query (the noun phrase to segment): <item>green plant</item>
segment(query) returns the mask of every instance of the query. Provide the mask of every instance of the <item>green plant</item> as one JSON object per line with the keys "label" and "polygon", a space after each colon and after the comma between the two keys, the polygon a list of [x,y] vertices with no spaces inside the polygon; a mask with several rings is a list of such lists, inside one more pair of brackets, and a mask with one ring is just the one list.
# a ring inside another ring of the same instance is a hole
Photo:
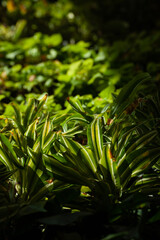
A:
{"label": "green plant", "polygon": [[[114,95],[114,103],[108,104],[97,112],[89,108],[85,98],[81,98],[83,105],[78,98],[67,98],[70,107],[58,113],[48,113],[45,106],[47,95],[43,95],[39,100],[31,99],[24,105],[21,111],[17,103],[11,103],[14,113],[11,114],[9,118],[2,116],[6,124],[1,123],[0,143],[0,161],[5,167],[6,187],[7,204],[11,210],[9,216],[5,204],[5,200],[2,201],[2,208],[3,212],[1,219],[2,223],[12,219],[19,219],[26,215],[39,214],[40,222],[45,223],[47,214],[54,215],[56,211],[65,213],[66,207],[71,215],[75,208],[78,211],[85,210],[93,213],[98,212],[103,212],[107,213],[107,221],[116,221],[116,219],[123,219],[124,214],[135,215],[134,210],[141,208],[145,210],[150,202],[158,197],[160,184],[159,177],[159,160],[160,156],[158,116],[159,112],[157,106],[159,97],[153,102],[149,96],[137,101],[143,85],[150,80],[149,74],[140,74],[125,86],[121,91],[118,96]],[[148,112],[149,107],[148,103],[152,105],[151,117],[145,118],[141,111],[142,106]],[[49,202],[52,202],[52,207],[56,206],[57,210],[52,211],[51,213],[47,212]],[[139,197],[139,202],[135,201],[137,194]],[[69,194],[68,197],[64,196],[67,190]],[[128,204],[128,209],[124,211],[125,205]],[[58,206],[53,199],[58,199]],[[133,203],[130,202],[130,198],[134,199]],[[55,215],[53,222],[59,220],[55,220]],[[10,184],[12,188],[8,188]]]}
{"label": "green plant", "polygon": [[[5,123],[9,124],[1,129],[0,138],[0,144],[1,180],[1,194],[0,219],[1,226],[4,231],[4,234],[8,234],[7,229],[12,228],[12,224],[17,225],[21,218],[25,218],[28,219],[25,226],[22,226],[23,232],[27,226],[31,229],[35,223],[38,229],[39,228],[36,222],[35,214],[42,214],[47,213],[48,206],[55,212],[61,211],[60,203],[54,200],[56,194],[54,193],[70,187],[70,184],[64,183],[55,179],[53,182],[52,176],[47,172],[42,159],[43,152],[47,152],[55,138],[55,132],[52,131],[49,117],[44,118],[44,114],[42,113],[42,109],[47,97],[45,94],[40,101],[32,99],[27,104],[23,114],[15,103],[11,104],[14,110],[14,114],[13,118],[5,119]],[[14,233],[11,229],[10,236]],[[30,220],[32,223],[30,226]]]}

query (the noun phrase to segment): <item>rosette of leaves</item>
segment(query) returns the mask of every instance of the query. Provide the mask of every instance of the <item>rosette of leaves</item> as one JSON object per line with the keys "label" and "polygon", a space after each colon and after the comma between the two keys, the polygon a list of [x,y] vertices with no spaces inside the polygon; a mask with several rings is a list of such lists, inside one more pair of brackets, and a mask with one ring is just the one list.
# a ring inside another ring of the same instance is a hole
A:
{"label": "rosette of leaves", "polygon": [[[47,153],[56,137],[56,131],[52,130],[57,126],[55,120],[55,125],[51,124],[49,117],[44,114],[42,110],[48,95],[44,95],[40,100],[30,99],[25,107],[25,111],[21,112],[18,105],[14,103],[11,104],[14,110],[14,116],[8,119],[5,119],[5,125],[0,132],[0,169],[1,173],[0,184],[0,193],[2,197],[0,204],[0,222],[5,223],[12,221],[19,221],[18,219],[27,215],[31,216],[26,224],[31,220],[35,213],[45,213],[48,207],[53,205],[52,209],[54,209],[54,203],[55,193],[71,186],[70,185],[61,181],[52,178],[51,174],[47,171],[43,161],[43,153]],[[55,211],[60,211],[61,207],[56,202],[57,210]]]}
{"label": "rosette of leaves", "polygon": [[[138,92],[146,81],[150,80],[149,74],[140,74],[121,90],[120,94],[116,98],[114,103],[109,106],[108,105],[103,109],[101,115],[94,114],[87,119],[86,112],[79,102],[74,102],[68,99],[70,103],[77,112],[88,121],[86,126],[87,130],[86,132],[87,142],[82,144],[71,136],[67,136],[64,132],[60,132],[54,143],[54,153],[48,153],[43,155],[43,157],[47,170],[56,175],[56,177],[66,182],[82,186],[82,191],[82,195],[87,195],[94,202],[98,202],[97,206],[108,211],[116,204],[121,202],[123,198],[135,192],[146,192],[149,194],[158,194],[160,182],[159,179],[159,173],[154,171],[154,166],[158,162],[160,155],[160,146],[156,143],[159,138],[159,130],[154,128],[146,129],[146,121],[135,122],[134,117],[135,107],[132,111],[132,114],[128,114],[127,110],[133,103],[137,97]],[[86,193],[83,193],[84,188]]]}

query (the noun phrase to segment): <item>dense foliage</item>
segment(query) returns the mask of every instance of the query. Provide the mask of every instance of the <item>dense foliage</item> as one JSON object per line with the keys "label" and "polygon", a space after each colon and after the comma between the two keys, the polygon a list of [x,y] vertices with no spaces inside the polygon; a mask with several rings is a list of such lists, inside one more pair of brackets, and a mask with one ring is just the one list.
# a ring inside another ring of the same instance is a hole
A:
{"label": "dense foliage", "polygon": [[[1,18],[0,29],[0,239],[27,239],[34,235],[38,240],[69,239],[92,239],[149,240],[154,236],[160,237],[158,229],[160,218],[160,116],[160,81],[159,68],[160,36],[158,16],[158,10],[155,6],[154,1],[109,1],[75,1],[67,0],[49,1],[45,0],[37,1],[2,0],[0,4],[0,14]],[[149,8],[154,17],[148,14]]]}

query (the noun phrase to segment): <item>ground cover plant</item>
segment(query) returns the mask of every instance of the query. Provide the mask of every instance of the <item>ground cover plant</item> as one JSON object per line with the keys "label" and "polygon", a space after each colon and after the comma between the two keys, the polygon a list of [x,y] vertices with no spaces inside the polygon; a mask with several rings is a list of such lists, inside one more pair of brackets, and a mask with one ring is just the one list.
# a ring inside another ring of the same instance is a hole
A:
{"label": "ground cover plant", "polygon": [[[112,101],[111,93],[120,88],[134,77],[138,72],[149,72],[152,76],[152,81],[156,82],[159,88],[159,44],[160,34],[158,30],[152,30],[149,34],[144,28],[144,31],[130,32],[124,38],[123,31],[112,41],[110,37],[96,39],[96,44],[94,38],[97,36],[96,25],[87,25],[88,23],[76,9],[72,1],[66,1],[62,0],[54,3],[50,3],[46,1],[23,1],[22,3],[18,1],[4,1],[1,2],[2,22],[0,29],[0,75],[1,97],[2,103],[17,99],[20,103],[28,93],[34,93],[40,94],[47,91],[50,95],[54,94],[54,103],[59,104],[59,108],[63,107],[66,97],[70,95],[76,96],[77,95],[92,94],[94,98],[98,95],[102,98]],[[107,5],[111,7],[111,12],[114,11],[112,4],[109,0]],[[90,0],[85,9],[89,12]],[[94,7],[98,9],[104,4],[98,4]],[[75,29],[79,29],[79,34],[77,38]],[[87,36],[93,36],[92,38],[86,37],[83,31],[87,32]],[[3,104],[1,104],[1,113],[4,111]],[[113,32],[113,28],[105,32]],[[81,25],[83,21],[85,26]],[[84,27],[85,30],[80,29]]]}
{"label": "ground cover plant", "polygon": [[[154,39],[153,37],[133,36],[128,37],[125,42],[121,41],[114,42],[112,46],[108,47],[100,46],[97,50],[88,42],[80,41],[76,43],[63,46],[63,39],[61,34],[45,35],[38,33],[29,38],[21,39],[15,44],[15,42],[8,42],[4,40],[0,42],[1,60],[0,66],[1,84],[1,98],[2,102],[10,101],[15,98],[20,103],[26,95],[32,92],[39,94],[43,92],[47,92],[50,94],[54,94],[54,102],[63,106],[65,100],[67,96],[76,95],[92,94],[95,98],[98,94],[100,98],[105,98],[111,102],[113,96],[110,94],[120,88],[137,74],[142,71],[146,71],[152,74],[152,81],[156,82],[159,88],[159,74],[158,76],[159,63],[155,63],[157,59],[156,53],[158,51],[157,46],[160,36],[158,31]],[[152,48],[155,44],[156,51],[154,54]],[[134,46],[132,42],[135,37]],[[138,48],[138,52],[134,50]],[[151,45],[152,47],[147,47]]]}
{"label": "ground cover plant", "polygon": [[[160,204],[160,129],[159,52],[159,42],[160,38],[158,10],[152,1],[105,1],[101,0],[96,2],[63,0],[53,1],[42,0],[36,1],[3,0],[0,4],[0,151],[0,239],[27,239],[34,235],[38,239],[48,240],[61,239],[91,239],[150,240],[154,236],[159,240]],[[148,13],[149,8],[153,16]]]}

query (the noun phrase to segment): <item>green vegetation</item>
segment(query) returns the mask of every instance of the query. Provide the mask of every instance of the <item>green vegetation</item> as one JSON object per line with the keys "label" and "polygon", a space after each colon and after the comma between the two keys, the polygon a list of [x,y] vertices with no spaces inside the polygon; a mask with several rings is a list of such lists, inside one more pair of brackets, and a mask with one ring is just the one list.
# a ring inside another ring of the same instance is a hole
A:
{"label": "green vegetation", "polygon": [[[160,36],[158,16],[154,4],[149,1],[137,1],[131,6],[131,1],[101,1],[94,3],[90,1],[75,1],[67,0],[49,1],[45,0],[35,1],[3,0],[0,4],[0,12],[2,19],[0,26],[0,239],[27,239],[34,235],[38,240],[71,239],[89,239],[149,240],[154,236],[159,238],[160,206],[160,104],[159,46]],[[142,19],[140,17],[145,3],[145,14],[149,8],[154,14],[152,21],[149,15]],[[139,6],[138,19],[134,24],[136,6]],[[117,17],[112,17],[114,11],[118,13]],[[123,17],[123,11],[128,14]],[[93,13],[97,14],[93,20]],[[117,8],[122,11],[117,12]]]}

